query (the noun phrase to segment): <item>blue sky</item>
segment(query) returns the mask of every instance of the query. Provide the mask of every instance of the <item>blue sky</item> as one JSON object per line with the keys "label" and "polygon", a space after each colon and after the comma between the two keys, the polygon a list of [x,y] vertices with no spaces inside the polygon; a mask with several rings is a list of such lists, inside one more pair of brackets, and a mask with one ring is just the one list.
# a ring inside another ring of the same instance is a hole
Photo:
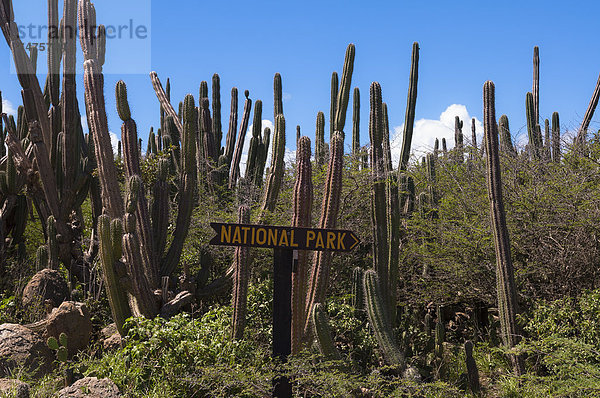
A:
{"label": "blue sky", "polygon": [[[496,83],[497,114],[508,114],[513,136],[525,133],[525,93],[531,90],[533,45],[539,45],[541,62],[540,93],[540,115],[549,119],[553,111],[559,111],[563,129],[576,129],[585,111],[600,71],[600,51],[596,28],[600,5],[592,0],[572,3],[545,1],[495,2],[467,1],[339,1],[317,2],[234,1],[216,2],[185,0],[174,2],[143,0],[117,1],[97,0],[98,23],[115,26],[133,20],[135,25],[148,27],[148,37],[143,40],[113,39],[108,43],[105,83],[110,130],[119,135],[120,127],[114,104],[114,85],[121,78],[127,83],[133,116],[137,120],[140,135],[145,141],[150,127],[159,124],[159,107],[147,73],[156,70],[163,81],[171,77],[174,106],[187,92],[197,96],[200,83],[218,72],[221,78],[223,125],[226,132],[229,112],[229,95],[232,85],[240,90],[240,112],[243,102],[243,90],[248,89],[253,100],[263,99],[263,119],[272,120],[272,80],[275,72],[282,73],[288,147],[295,150],[295,126],[300,124],[303,134],[314,137],[316,113],[324,110],[328,122],[330,79],[332,71],[341,71],[345,49],[349,42],[357,45],[353,84],[361,89],[361,143],[368,143],[368,92],[371,81],[379,81],[388,106],[391,126],[399,130],[404,120],[412,42],[419,41],[421,50],[415,140],[420,145],[431,145],[434,136],[452,137],[453,114],[482,120],[482,85],[488,78]],[[9,48],[0,42],[0,90],[13,107],[20,103],[20,87],[11,69]],[[19,0],[14,2],[18,25],[43,24],[46,18],[46,0]],[[83,80],[79,78],[80,105],[83,111]],[[592,128],[599,128],[600,114],[593,119]],[[349,110],[346,131],[351,124],[351,114]]]}

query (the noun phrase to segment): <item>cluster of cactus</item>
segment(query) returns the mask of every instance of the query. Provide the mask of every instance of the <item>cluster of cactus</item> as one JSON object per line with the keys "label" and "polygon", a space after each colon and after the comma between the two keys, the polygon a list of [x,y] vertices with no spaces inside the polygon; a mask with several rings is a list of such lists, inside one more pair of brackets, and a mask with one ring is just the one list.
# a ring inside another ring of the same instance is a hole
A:
{"label": "cluster of cactus", "polygon": [[[85,261],[81,247],[83,228],[74,227],[82,224],[81,205],[89,194],[92,205],[93,227],[101,210],[99,192],[96,188],[97,181],[92,174],[95,164],[94,150],[89,146],[90,138],[84,136],[76,91],[76,54],[77,0],[64,1],[63,15],[60,19],[57,0],[49,0],[48,5],[48,26],[58,29],[59,21],[64,30],[73,34],[62,34],[59,38],[52,33],[55,29],[49,29],[48,58],[48,74],[43,91],[36,74],[37,51],[33,51],[28,55],[18,34],[15,34],[16,25],[12,11],[12,1],[5,1],[0,7],[0,24],[14,59],[18,78],[22,88],[23,109],[19,111],[18,124],[10,123],[6,135],[10,158],[14,159],[20,179],[24,179],[31,194],[31,201],[46,229],[45,221],[51,214],[56,219],[60,260],[81,282],[86,281],[90,263]],[[104,28],[100,27],[94,34],[94,52],[99,70],[104,63],[106,38]],[[61,80],[60,70],[61,60],[63,65]]]}
{"label": "cluster of cactus", "polygon": [[245,176],[246,181],[251,182],[253,186],[258,187],[262,185],[268,151],[270,143],[270,130],[267,126],[264,131],[264,135],[261,135],[262,125],[262,100],[256,100],[254,108],[254,116],[252,128],[252,137],[250,140]]}

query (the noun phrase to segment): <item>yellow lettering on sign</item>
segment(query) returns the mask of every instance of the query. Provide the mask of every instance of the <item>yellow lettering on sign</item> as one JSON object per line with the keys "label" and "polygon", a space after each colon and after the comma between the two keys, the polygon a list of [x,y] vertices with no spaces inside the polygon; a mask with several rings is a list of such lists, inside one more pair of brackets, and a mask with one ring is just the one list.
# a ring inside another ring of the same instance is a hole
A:
{"label": "yellow lettering on sign", "polygon": [[308,232],[307,230],[306,242],[306,246],[309,247],[310,247],[310,242],[315,239],[316,235],[314,231],[309,230]]}
{"label": "yellow lettering on sign", "polygon": [[220,237],[221,242],[230,243],[231,235],[231,226],[227,226],[223,225],[221,227],[221,239]]}
{"label": "yellow lettering on sign", "polygon": [[277,230],[275,229],[269,229],[268,232],[268,244],[270,245],[277,246]]}
{"label": "yellow lettering on sign", "polygon": [[255,239],[256,229],[254,228],[252,228],[251,243],[253,246],[255,243]]}
{"label": "yellow lettering on sign", "polygon": [[291,237],[290,246],[293,247],[298,247],[298,243],[295,242],[295,232],[293,229],[291,232]]}
{"label": "yellow lettering on sign", "polygon": [[233,235],[233,238],[231,243],[242,243],[241,240],[241,232],[239,227],[235,227]]}
{"label": "yellow lettering on sign", "polygon": [[327,249],[335,249],[335,240],[336,236],[334,232],[327,232]]}
{"label": "yellow lettering on sign", "polygon": [[279,246],[285,246],[285,247],[289,246],[288,238],[287,233],[286,231],[281,231],[281,235],[280,239]]}
{"label": "yellow lettering on sign", "polygon": [[248,239],[247,234],[248,236],[248,232],[250,229],[250,227],[242,227],[240,228],[244,231],[243,240],[243,244],[248,244]]}
{"label": "yellow lettering on sign", "polygon": [[324,248],[324,242],[323,237],[321,232],[318,232],[317,235],[315,247],[318,248]]}
{"label": "yellow lettering on sign", "polygon": [[[266,243],[267,237],[267,232],[265,228],[259,228],[256,232],[256,240],[257,244],[262,245],[263,245]],[[262,237],[261,235],[262,233]]]}
{"label": "yellow lettering on sign", "polygon": [[338,239],[337,248],[339,250],[344,250],[346,249],[343,241],[346,234],[347,233],[338,233],[337,241]]}

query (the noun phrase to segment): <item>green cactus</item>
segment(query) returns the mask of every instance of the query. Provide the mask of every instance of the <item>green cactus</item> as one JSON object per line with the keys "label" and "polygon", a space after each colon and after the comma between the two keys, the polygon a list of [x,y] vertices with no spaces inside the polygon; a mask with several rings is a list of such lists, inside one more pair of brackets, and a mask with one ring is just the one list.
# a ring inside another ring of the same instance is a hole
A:
{"label": "green cactus", "polygon": [[68,337],[64,332],[59,335],[59,340],[52,336],[48,337],[47,341],[47,345],[51,350],[56,351],[57,358],[59,362],[64,363],[68,362]]}
{"label": "green cactus", "polygon": [[353,94],[353,124],[352,147],[352,154],[357,158],[361,150],[360,143],[360,92],[358,87],[355,87]]}
{"label": "green cactus", "polygon": [[552,144],[552,162],[559,163],[561,158],[560,137],[560,125],[559,116],[558,112],[554,112],[552,116],[552,138],[551,136]]}
{"label": "green cactus", "polygon": [[254,115],[252,129],[252,135],[248,152],[248,156],[246,165],[245,180],[254,182],[257,180],[258,166],[262,142],[261,132],[262,132],[262,100],[256,100],[254,107]]}
{"label": "green cactus", "polygon": [[280,113],[276,118],[275,123],[275,130],[273,142],[272,160],[269,173],[266,180],[266,184],[259,219],[259,223],[263,223],[266,221],[267,213],[273,212],[278,198],[285,169],[284,159],[285,151],[285,117]]}
{"label": "green cactus", "polygon": [[546,161],[550,161],[551,157],[551,153],[550,134],[550,123],[548,119],[545,119],[545,128],[543,152],[543,159]]}
{"label": "green cactus", "polygon": [[324,164],[326,159],[325,148],[324,134],[325,118],[324,113],[319,111],[317,115],[316,125],[315,142],[315,161],[317,168],[321,168]]}
{"label": "green cactus", "polygon": [[355,48],[354,44],[349,44],[346,51],[341,81],[339,90],[337,94],[337,97],[335,113],[335,131],[339,132],[343,134],[344,130],[351,87],[351,82],[353,73],[355,54]]}
{"label": "green cactus", "polygon": [[459,163],[463,163],[464,159],[464,137],[462,131],[463,126],[463,122],[457,115],[455,118],[455,148],[454,148],[456,160]]}
{"label": "green cactus", "polygon": [[417,95],[418,73],[419,51],[419,44],[415,41],[412,48],[411,67],[409,82],[409,86],[403,136],[400,162],[399,167],[399,171],[402,172],[407,170],[410,155],[414,124]]}
{"label": "green cactus", "polygon": [[283,115],[283,102],[282,81],[281,74],[277,73],[274,76],[274,80],[273,84],[274,90],[274,119],[276,119],[278,115]]}
{"label": "green cactus", "polygon": [[526,95],[527,127],[529,139],[529,148],[532,158],[537,160],[540,159],[542,146],[541,137],[541,133],[539,125],[535,120],[534,100],[532,93],[528,92]]}
{"label": "green cactus", "polygon": [[219,75],[215,73],[212,77],[212,129],[211,129],[214,139],[214,152],[217,157],[221,149],[222,133],[221,111],[220,88],[220,79]]}
{"label": "green cactus", "polygon": [[539,68],[540,64],[539,53],[539,47],[534,45],[533,62],[533,82],[532,86],[533,104],[533,118],[534,124],[539,124]]}
{"label": "green cactus", "polygon": [[316,338],[320,353],[327,360],[341,360],[341,356],[334,343],[329,325],[329,320],[324,305],[320,303],[315,303],[311,312],[311,323],[313,330],[313,334]]}
{"label": "green cactus", "polygon": [[510,132],[509,125],[508,117],[505,115],[501,115],[498,126],[499,132],[499,139],[500,151],[510,156],[516,156],[516,151],[513,145]]}
{"label": "green cactus", "polygon": [[57,240],[57,236],[56,221],[53,215],[48,217],[47,224],[47,235],[48,233],[47,242],[49,257],[48,268],[55,270],[59,269],[59,246]]}
{"label": "green cactus", "polygon": [[46,245],[42,245],[37,249],[36,254],[36,271],[39,271],[48,267],[49,256],[48,255],[48,249]]}
{"label": "green cactus", "polygon": [[[233,315],[232,328],[232,335],[234,339],[242,339],[243,333],[246,323],[248,285],[250,274],[250,249],[247,247],[237,247],[235,251],[234,270],[234,278],[232,298]],[[250,208],[247,206],[240,206],[238,212],[238,224],[250,224]]]}
{"label": "green cactus", "polygon": [[330,142],[335,132],[335,123],[337,111],[337,101],[339,86],[339,81],[337,72],[333,71],[331,79],[331,88],[330,111]]}
{"label": "green cactus", "polygon": [[471,123],[471,133],[472,131],[471,144],[474,157],[475,156],[477,156],[477,150],[478,148],[477,143],[476,126],[476,122],[475,118],[472,118]]}
{"label": "green cactus", "polygon": [[438,359],[443,359],[444,355],[445,330],[445,325],[443,321],[442,312],[442,306],[437,306],[437,315],[435,325],[435,354]]}
{"label": "green cactus", "polygon": [[[487,81],[484,86],[484,128],[486,144],[488,179],[488,193],[490,201],[490,211],[496,251],[496,264],[498,300],[498,305],[500,316],[503,341],[508,348],[514,347],[518,341],[519,332],[516,317],[518,311],[513,267],[510,252],[510,244],[502,195],[502,187],[498,146],[498,134],[495,116],[495,88],[493,82]],[[524,373],[524,367],[522,357],[518,355],[511,355],[515,373],[519,376]],[[528,98],[532,97],[529,92]]]}
{"label": "green cactus", "polygon": [[252,101],[249,97],[249,91],[245,90],[245,95],[246,99],[245,101],[242,122],[240,127],[235,149],[231,163],[229,181],[229,189],[231,190],[236,187],[240,174],[239,166],[241,159],[247,129],[252,105]]}
{"label": "green cactus", "polygon": [[578,130],[577,136],[575,141],[578,145],[582,145],[586,142],[587,132],[589,125],[591,121],[600,98],[600,75],[599,75],[594,91],[587,109],[583,119],[581,125]]}
{"label": "green cactus", "polygon": [[393,366],[398,366],[401,371],[406,367],[405,359],[393,336],[391,321],[388,317],[388,312],[386,309],[386,302],[381,290],[381,283],[375,270],[369,270],[364,273],[364,291],[366,308],[370,323],[386,363]]}
{"label": "green cactus", "polygon": [[[297,173],[294,187],[293,204],[293,213],[292,226],[297,227],[310,227],[312,210],[313,196],[311,153],[311,143],[309,137],[301,137],[298,141],[296,160]],[[306,315],[305,303],[307,291],[308,268],[309,254],[306,250],[302,250],[298,252],[297,266],[292,274],[292,323],[291,352],[293,356],[301,351],[304,322]]]}
{"label": "green cactus", "polygon": [[364,270],[359,267],[355,267],[353,271],[352,280],[352,305],[354,309],[356,314],[364,310],[364,295],[363,284]]}

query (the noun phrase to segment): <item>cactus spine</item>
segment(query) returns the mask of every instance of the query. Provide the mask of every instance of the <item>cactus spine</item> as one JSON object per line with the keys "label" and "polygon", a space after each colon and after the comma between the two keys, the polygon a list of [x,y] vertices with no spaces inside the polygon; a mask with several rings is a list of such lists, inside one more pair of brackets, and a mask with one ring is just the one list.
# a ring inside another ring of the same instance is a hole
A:
{"label": "cactus spine", "polygon": [[552,116],[552,161],[556,163],[560,162],[561,155],[560,142],[560,125],[559,116],[558,112],[554,112]]}
{"label": "cactus spine", "polygon": [[[233,326],[232,335],[234,339],[241,339],[242,337],[246,322],[247,304],[247,296],[250,273],[250,249],[247,247],[237,247],[235,251],[234,270],[234,281],[232,297],[233,317]],[[250,209],[246,206],[240,206],[238,212],[238,224],[250,224]]]}
{"label": "cactus spine", "polygon": [[[292,226],[297,227],[311,227],[311,220],[313,196],[311,152],[311,143],[309,137],[301,137],[298,142],[296,168],[297,166],[296,182],[294,187],[293,206],[294,204]],[[292,354],[294,355],[300,352],[302,344],[302,336],[306,311],[305,307],[308,273],[308,252],[301,249],[298,253],[298,257],[296,270],[292,274],[292,327],[291,350]]]}
{"label": "cactus spine", "polygon": [[[516,314],[518,313],[515,281],[513,267],[510,252],[510,245],[502,194],[501,176],[498,149],[498,134],[495,116],[495,88],[493,82],[487,81],[484,86],[484,129],[486,140],[486,144],[488,179],[488,193],[490,201],[490,211],[496,251],[496,264],[498,300],[498,305],[501,322],[502,335],[505,345],[511,349],[518,341],[519,332],[516,321]],[[524,371],[522,357],[512,354],[511,358],[515,372],[519,377]]]}

